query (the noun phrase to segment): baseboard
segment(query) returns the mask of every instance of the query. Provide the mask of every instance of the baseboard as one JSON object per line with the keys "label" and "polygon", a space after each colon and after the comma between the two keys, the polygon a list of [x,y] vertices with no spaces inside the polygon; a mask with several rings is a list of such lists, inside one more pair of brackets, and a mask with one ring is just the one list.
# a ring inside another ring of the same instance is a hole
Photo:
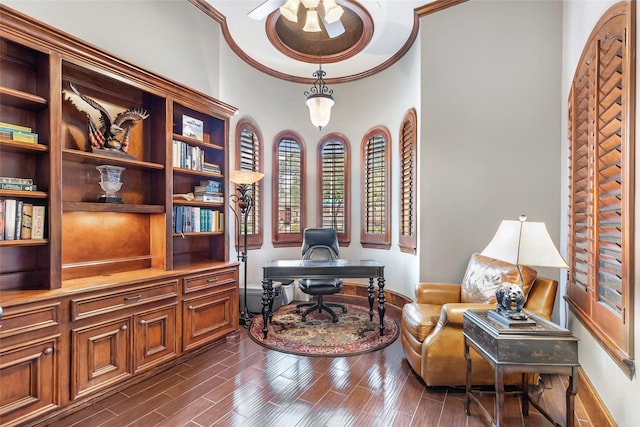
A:
{"label": "baseboard", "polygon": [[582,368],[579,368],[578,373],[578,397],[581,402],[588,417],[589,417],[590,425],[606,427],[616,427],[617,425],[606,407]]}

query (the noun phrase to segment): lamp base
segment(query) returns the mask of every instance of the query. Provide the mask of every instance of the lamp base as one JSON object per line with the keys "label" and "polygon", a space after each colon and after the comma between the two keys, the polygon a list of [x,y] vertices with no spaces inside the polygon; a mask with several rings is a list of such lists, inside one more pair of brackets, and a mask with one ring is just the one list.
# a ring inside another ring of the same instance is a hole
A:
{"label": "lamp base", "polygon": [[249,328],[250,323],[253,318],[253,314],[245,310],[246,311],[240,313],[239,323],[240,325],[246,327],[244,328]]}

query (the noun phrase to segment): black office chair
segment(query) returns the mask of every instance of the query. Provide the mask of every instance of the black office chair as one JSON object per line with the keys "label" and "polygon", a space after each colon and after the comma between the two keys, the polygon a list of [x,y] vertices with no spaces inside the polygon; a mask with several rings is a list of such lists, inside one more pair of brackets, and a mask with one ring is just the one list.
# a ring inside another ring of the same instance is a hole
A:
{"label": "black office chair", "polygon": [[[338,322],[338,317],[331,307],[342,309],[343,314],[347,312],[346,307],[341,304],[325,302],[323,298],[326,295],[331,295],[337,293],[342,289],[343,281],[339,278],[332,279],[298,279],[298,285],[300,290],[304,293],[317,297],[316,302],[298,304],[296,307],[296,313],[300,313],[302,307],[308,307],[302,314],[301,319],[304,323],[308,314],[316,310],[322,312],[323,309],[331,315],[333,322]],[[339,248],[336,230],[331,228],[308,228],[304,230],[302,250],[301,253],[303,260],[335,260],[339,258]]]}

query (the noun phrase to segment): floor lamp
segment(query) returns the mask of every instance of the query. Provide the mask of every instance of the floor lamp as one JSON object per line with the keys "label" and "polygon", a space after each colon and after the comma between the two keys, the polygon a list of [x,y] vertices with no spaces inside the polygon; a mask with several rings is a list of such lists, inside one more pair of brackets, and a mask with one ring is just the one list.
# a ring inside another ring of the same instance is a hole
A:
{"label": "floor lamp", "polygon": [[[248,256],[247,233],[248,217],[255,201],[252,192],[253,185],[262,179],[265,175],[259,172],[236,170],[230,171],[230,181],[236,185],[238,194],[231,195],[231,200],[236,203],[242,218],[243,247],[242,251],[238,251],[238,261],[242,262],[244,266],[244,286],[243,290],[244,302],[244,306],[240,308],[240,324],[248,328],[252,316],[247,309],[247,260]],[[240,219],[236,210],[232,208],[236,218],[236,248],[239,248],[239,237],[241,229],[240,224]]]}

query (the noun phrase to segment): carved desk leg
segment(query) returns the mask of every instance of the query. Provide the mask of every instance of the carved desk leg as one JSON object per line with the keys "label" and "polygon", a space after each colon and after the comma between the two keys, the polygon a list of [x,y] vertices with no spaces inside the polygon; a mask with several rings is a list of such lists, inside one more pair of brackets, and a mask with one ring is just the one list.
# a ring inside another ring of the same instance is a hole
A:
{"label": "carved desk leg", "polygon": [[262,308],[263,326],[262,330],[263,332],[263,336],[266,340],[268,332],[268,321],[271,315],[270,308],[273,304],[273,281],[270,279],[263,279],[262,282],[263,291],[262,300]]}
{"label": "carved desk leg", "polygon": [[369,311],[370,321],[374,320],[373,319],[374,313],[373,309],[374,299],[374,279],[369,277],[368,293]]}
{"label": "carved desk leg", "polygon": [[384,331],[385,327],[384,325],[385,305],[385,298],[384,291],[385,281],[383,277],[378,277],[378,290],[379,294],[378,297],[379,327],[381,336],[384,335]]}

